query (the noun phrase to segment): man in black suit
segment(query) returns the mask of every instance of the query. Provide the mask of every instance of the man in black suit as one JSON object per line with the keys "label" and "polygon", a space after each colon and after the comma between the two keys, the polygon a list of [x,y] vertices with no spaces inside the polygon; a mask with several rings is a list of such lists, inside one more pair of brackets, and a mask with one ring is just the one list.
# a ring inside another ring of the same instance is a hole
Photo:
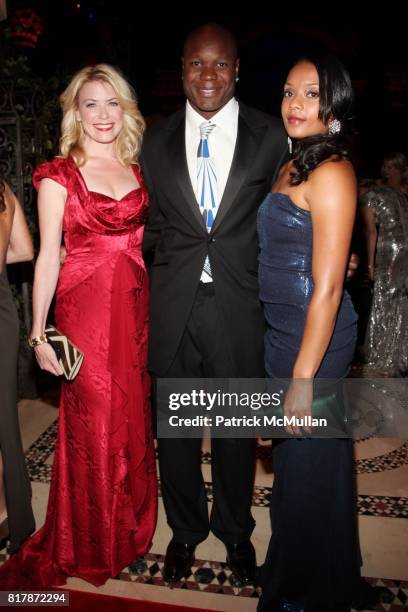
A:
{"label": "man in black suit", "polygon": [[[270,189],[277,172],[288,154],[286,136],[279,121],[237,101],[234,94],[239,68],[236,43],[230,32],[215,24],[208,24],[191,32],[184,45],[183,82],[188,104],[162,123],[147,131],[143,149],[143,169],[150,195],[150,217],[145,231],[144,248],[146,259],[151,262],[150,371],[156,377],[180,378],[203,377],[264,377],[263,345],[264,321],[258,296],[256,215],[258,207]],[[251,513],[255,452],[255,439],[212,439],[212,473],[214,500],[210,521],[200,463],[201,439],[159,439],[159,458],[163,498],[168,522],[174,534],[166,553],[164,576],[168,582],[177,581],[191,569],[195,546],[206,538],[210,530],[226,544],[228,564],[235,576],[244,584],[254,581],[256,567],[255,552],[250,540],[254,524]],[[200,124],[212,124],[208,142],[215,165],[219,202],[212,227],[205,223],[196,196],[197,150],[200,141]]]}

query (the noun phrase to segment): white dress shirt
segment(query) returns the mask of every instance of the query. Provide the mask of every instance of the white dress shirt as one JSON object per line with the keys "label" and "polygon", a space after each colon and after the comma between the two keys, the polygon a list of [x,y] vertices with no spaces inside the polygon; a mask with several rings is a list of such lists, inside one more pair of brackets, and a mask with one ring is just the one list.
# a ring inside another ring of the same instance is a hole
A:
{"label": "white dress shirt", "polygon": [[[217,179],[217,189],[220,202],[223,195],[230,170],[234,153],[237,138],[239,105],[236,99],[232,98],[226,105],[211,118],[211,122],[216,126],[211,133],[208,140],[211,157],[214,161]],[[206,120],[195,110],[187,100],[186,111],[185,137],[186,147],[186,152],[188,168],[193,191],[196,192],[197,174],[197,153],[200,140],[200,125]]]}
{"label": "white dress shirt", "polygon": [[[211,121],[215,126],[208,139],[209,150],[214,163],[217,179],[217,190],[220,203],[221,202],[231,167],[237,138],[239,106],[237,99],[232,98],[221,110],[211,117]],[[187,163],[189,174],[194,193],[196,193],[197,179],[197,153],[200,140],[200,125],[207,120],[195,110],[187,100],[186,109],[185,138]],[[213,279],[203,271],[201,278],[201,282],[209,282]]]}

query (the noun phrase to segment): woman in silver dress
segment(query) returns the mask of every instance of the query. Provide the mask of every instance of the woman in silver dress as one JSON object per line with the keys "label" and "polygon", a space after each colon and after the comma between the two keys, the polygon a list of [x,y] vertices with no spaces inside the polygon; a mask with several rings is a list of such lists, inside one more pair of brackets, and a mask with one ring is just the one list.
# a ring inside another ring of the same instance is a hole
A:
{"label": "woman in silver dress", "polygon": [[373,298],[364,349],[368,367],[375,372],[388,375],[407,375],[408,371],[408,206],[406,172],[407,174],[407,161],[403,153],[396,153],[385,157],[382,168],[382,183],[371,188],[361,197],[362,211],[366,228],[368,276],[374,283]]}

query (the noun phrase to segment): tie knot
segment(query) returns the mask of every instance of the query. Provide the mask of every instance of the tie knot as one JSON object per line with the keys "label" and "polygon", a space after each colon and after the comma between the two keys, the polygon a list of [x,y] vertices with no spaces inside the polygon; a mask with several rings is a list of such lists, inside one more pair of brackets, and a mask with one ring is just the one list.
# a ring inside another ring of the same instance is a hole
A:
{"label": "tie knot", "polygon": [[216,126],[215,125],[215,124],[208,121],[201,123],[200,126],[200,135],[201,139],[206,139]]}

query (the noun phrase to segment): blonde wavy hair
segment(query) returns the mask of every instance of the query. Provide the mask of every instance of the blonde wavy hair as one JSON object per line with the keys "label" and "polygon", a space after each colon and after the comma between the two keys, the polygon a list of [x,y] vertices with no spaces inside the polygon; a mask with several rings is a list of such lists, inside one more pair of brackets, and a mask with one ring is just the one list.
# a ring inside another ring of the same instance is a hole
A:
{"label": "blonde wavy hair", "polygon": [[116,93],[123,112],[123,126],[115,141],[116,154],[121,163],[127,165],[138,160],[145,128],[145,122],[139,110],[135,93],[130,85],[118,70],[107,64],[96,64],[98,65],[85,67],[75,74],[68,86],[59,98],[63,114],[61,125],[61,136],[59,144],[60,155],[65,158],[74,155],[76,161],[79,166],[83,165],[87,159],[83,144],[85,135],[81,123],[76,117],[79,93],[84,84],[93,81],[102,81],[112,86]]}

